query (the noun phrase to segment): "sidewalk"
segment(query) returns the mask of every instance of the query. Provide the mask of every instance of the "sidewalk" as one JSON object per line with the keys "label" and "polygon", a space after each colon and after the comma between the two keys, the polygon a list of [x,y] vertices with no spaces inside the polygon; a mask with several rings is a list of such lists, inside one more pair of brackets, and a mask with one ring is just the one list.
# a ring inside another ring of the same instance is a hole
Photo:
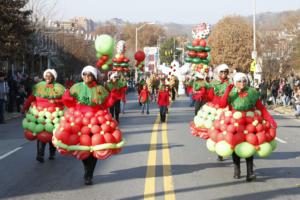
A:
{"label": "sidewalk", "polygon": [[273,106],[269,106],[271,107],[268,107],[268,109],[272,110],[281,114],[283,114],[294,117],[296,118],[294,114],[295,113],[294,109],[290,106],[284,107],[286,106],[275,106],[277,107]]}

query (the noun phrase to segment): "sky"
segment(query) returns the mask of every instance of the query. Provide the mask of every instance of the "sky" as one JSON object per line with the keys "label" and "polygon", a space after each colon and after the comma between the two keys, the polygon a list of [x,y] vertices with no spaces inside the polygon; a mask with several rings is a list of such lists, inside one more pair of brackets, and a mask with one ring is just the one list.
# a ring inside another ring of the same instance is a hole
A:
{"label": "sky", "polygon": [[[53,19],[64,20],[68,20],[75,16],[84,16],[96,21],[105,21],[114,18],[119,18],[133,23],[140,22],[158,22],[163,23],[172,22],[184,24],[194,24],[199,22],[216,23],[223,17],[227,15],[237,15],[248,16],[253,14],[253,0],[170,0],[47,0],[50,2],[56,2],[56,15]],[[278,12],[288,10],[293,10],[300,9],[300,0],[256,0],[256,13],[269,12]]]}

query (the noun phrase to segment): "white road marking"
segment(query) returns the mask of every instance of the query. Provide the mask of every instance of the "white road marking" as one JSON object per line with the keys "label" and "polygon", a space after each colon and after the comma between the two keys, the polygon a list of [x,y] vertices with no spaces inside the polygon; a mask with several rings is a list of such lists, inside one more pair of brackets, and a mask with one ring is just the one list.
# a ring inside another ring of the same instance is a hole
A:
{"label": "white road marking", "polygon": [[286,144],[287,142],[277,137],[275,139],[279,142]]}
{"label": "white road marking", "polygon": [[23,148],[21,147],[17,147],[17,148],[9,152],[8,152],[5,154],[1,156],[0,155],[0,160],[1,160],[12,154],[17,151]]}

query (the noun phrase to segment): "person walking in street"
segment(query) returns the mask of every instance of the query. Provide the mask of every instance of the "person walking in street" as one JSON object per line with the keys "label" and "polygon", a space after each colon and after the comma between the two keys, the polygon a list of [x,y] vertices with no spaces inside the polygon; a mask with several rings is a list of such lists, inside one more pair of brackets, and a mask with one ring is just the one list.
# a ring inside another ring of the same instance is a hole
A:
{"label": "person walking in street", "polygon": [[[234,76],[234,88],[230,84],[227,89],[231,90],[229,96],[224,95],[220,101],[220,106],[223,108],[229,105],[230,110],[233,114],[232,116],[233,122],[227,123],[227,127],[231,124],[237,123],[234,121],[243,118],[243,112],[248,117],[255,116],[258,123],[256,125],[265,121],[265,131],[261,123],[261,128],[256,128],[257,131],[264,131],[254,134],[256,129],[252,130],[245,125],[246,121],[240,121],[239,125],[241,127],[236,134],[242,133],[245,138],[239,139],[239,142],[234,142],[234,140],[225,140],[234,145],[233,150],[232,157],[234,165],[234,178],[239,179],[241,174],[240,165],[240,159],[242,155],[246,160],[246,169],[247,173],[246,177],[246,181],[251,181],[257,178],[253,170],[253,163],[255,150],[254,145],[259,145],[258,140],[263,144],[269,142],[264,138],[269,137],[273,137],[269,139],[267,140],[271,141],[270,139],[275,139],[275,134],[271,136],[265,136],[269,130],[266,124],[269,123],[268,127],[275,130],[277,128],[277,124],[262,103],[260,99],[260,94],[256,89],[252,87],[248,87],[248,79],[246,74],[237,72]],[[234,147],[244,142],[249,143],[254,151],[245,153],[250,148],[241,148],[240,150],[236,150]],[[256,135],[264,135],[264,137],[260,136],[260,140]],[[252,115],[254,111],[257,115]],[[226,132],[224,137],[229,134]],[[254,126],[251,120],[250,124]],[[244,133],[247,133],[246,138]],[[221,153],[218,150],[217,153]],[[262,156],[268,156],[266,154]]]}
{"label": "person walking in street", "polygon": [[150,93],[146,84],[143,87],[143,88],[140,93],[139,96],[138,100],[141,105],[142,103],[142,107],[141,114],[144,114],[144,110],[146,109],[146,113],[149,114],[150,114],[149,111],[150,97],[151,97]]}
{"label": "person walking in street", "polygon": [[160,110],[160,118],[162,123],[166,121],[166,116],[168,107],[170,103],[169,100],[170,99],[169,90],[167,86],[166,85],[162,85],[160,89],[159,90],[158,94],[158,98],[157,102]]}
{"label": "person walking in street", "polygon": [[0,72],[0,124],[6,123],[5,122],[4,116],[5,108],[5,104],[7,100],[7,97],[9,90],[7,82],[5,80],[5,74],[2,72]]}
{"label": "person walking in street", "polygon": [[57,72],[53,69],[46,69],[43,74],[44,80],[36,84],[33,88],[33,92],[28,98],[24,104],[22,111],[23,113],[26,112],[26,116],[23,121],[23,125],[25,137],[29,140],[33,140],[37,139],[37,153],[36,160],[43,164],[44,161],[45,147],[48,142],[49,146],[49,160],[54,160],[56,150],[52,143],[52,136],[55,124],[58,124],[60,118],[63,114],[64,107],[61,101],[61,98],[65,91],[65,88],[60,84],[56,82],[57,76]]}
{"label": "person walking in street", "polygon": [[117,100],[114,103],[110,108],[110,112],[115,119],[119,122],[119,116],[121,108],[120,105],[122,97],[125,95],[127,87],[127,83],[121,80],[119,74],[116,72],[115,72],[111,74],[108,81],[106,85],[106,89],[110,92],[113,90],[117,92],[115,93],[118,94]]}
{"label": "person walking in street", "polygon": [[[91,185],[96,164],[98,159],[102,160],[120,152],[124,142],[122,139],[122,134],[118,127],[118,123],[108,111],[108,108],[114,105],[115,101],[119,100],[119,95],[116,88],[112,88],[111,92],[109,92],[101,85],[97,83],[100,73],[94,66],[85,66],[82,71],[81,74],[83,81],[75,84],[63,95],[62,100],[67,109],[65,112],[65,120],[61,121],[58,129],[54,132],[53,143],[61,154],[69,154],[74,156],[78,159],[82,161],[84,168],[84,179],[86,185]],[[63,130],[59,128],[63,126]]]}
{"label": "person walking in street", "polygon": [[196,72],[195,75],[195,81],[193,83],[193,92],[192,97],[195,103],[194,102],[195,108],[195,116],[196,116],[198,112],[202,107],[205,103],[205,82],[204,78],[205,78],[203,74],[199,72]]}

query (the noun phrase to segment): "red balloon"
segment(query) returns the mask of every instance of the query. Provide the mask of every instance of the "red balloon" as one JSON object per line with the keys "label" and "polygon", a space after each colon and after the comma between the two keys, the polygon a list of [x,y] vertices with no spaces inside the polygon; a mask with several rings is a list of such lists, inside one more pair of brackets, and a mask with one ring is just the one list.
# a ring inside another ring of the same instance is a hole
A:
{"label": "red balloon", "polygon": [[256,135],[254,134],[247,134],[246,137],[246,141],[251,144],[256,146],[257,144],[258,146],[259,141],[258,143],[258,139]]}
{"label": "red balloon", "polygon": [[101,150],[95,151],[93,152],[93,156],[98,159],[103,160],[107,158],[112,154],[112,150],[111,149],[107,149],[105,150]]}
{"label": "red balloon", "polygon": [[71,134],[69,138],[69,143],[68,141],[69,145],[77,145],[79,143],[80,139],[78,135],[76,134]]}
{"label": "red balloon", "polygon": [[92,144],[93,146],[105,143],[105,141],[103,135],[97,134],[96,134],[92,136]]}
{"label": "red balloon", "polygon": [[104,55],[101,57],[101,61],[102,59],[104,63],[109,59],[109,56],[108,55]]}
{"label": "red balloon", "polygon": [[89,135],[84,135],[86,134],[80,136],[80,144],[86,146],[91,146],[92,142],[91,143],[91,139]]}
{"label": "red balloon", "polygon": [[77,136],[78,132],[80,132],[81,129],[80,126],[75,124],[76,125],[73,125],[71,129],[72,129],[72,134],[76,134]]}
{"label": "red balloon", "polygon": [[104,138],[107,144],[108,143],[115,143],[116,142],[114,137],[111,135],[113,134],[107,133],[104,134]]}
{"label": "red balloon", "polygon": [[200,46],[205,47],[206,46],[206,42],[205,39],[200,39],[199,44]]}
{"label": "red balloon", "polygon": [[146,56],[144,52],[142,51],[137,51],[134,56],[134,57],[137,61],[142,62],[145,58]]}
{"label": "red balloon", "polygon": [[90,132],[90,128],[87,126],[83,126],[81,129],[81,133],[85,135],[89,135]]}
{"label": "red balloon", "polygon": [[245,141],[245,137],[244,133],[240,133],[242,132],[234,134],[233,139],[234,146],[241,143]]}
{"label": "red balloon", "polygon": [[276,129],[272,128],[269,130],[269,134],[273,140],[276,136]]}
{"label": "red balloon", "polygon": [[116,143],[119,143],[122,139],[122,134],[120,130],[115,130],[112,134],[114,138]]}
{"label": "red balloon", "polygon": [[259,132],[256,134],[258,141],[259,144],[261,144],[265,142],[266,140],[265,132],[263,131],[264,132]]}
{"label": "red balloon", "polygon": [[228,131],[224,138],[226,142],[232,145],[234,145],[233,138],[233,133],[229,132]]}
{"label": "red balloon", "polygon": [[87,159],[90,155],[91,153],[88,151],[79,151],[77,155],[76,156],[77,159],[79,160],[83,160]]}
{"label": "red balloon", "polygon": [[37,139],[44,143],[47,143],[52,141],[52,134],[48,133],[50,132],[42,131],[44,132],[40,132],[37,136]]}
{"label": "red balloon", "polygon": [[31,141],[36,139],[36,136],[31,133],[33,132],[26,130],[25,129],[24,134],[25,138]]}
{"label": "red balloon", "polygon": [[96,125],[93,125],[91,128],[91,132],[94,134],[99,134],[101,130],[100,126]]}

